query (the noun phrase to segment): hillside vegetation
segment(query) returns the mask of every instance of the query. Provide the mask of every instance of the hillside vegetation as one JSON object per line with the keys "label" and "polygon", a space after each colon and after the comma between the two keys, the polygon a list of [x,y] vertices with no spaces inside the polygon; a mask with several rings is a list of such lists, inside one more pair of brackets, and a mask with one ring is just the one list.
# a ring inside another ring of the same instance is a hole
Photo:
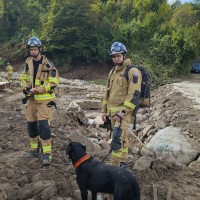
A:
{"label": "hillside vegetation", "polygon": [[189,71],[189,63],[200,55],[200,0],[195,0],[191,3],[182,4],[178,1],[171,5],[165,0],[63,0],[0,0],[0,56],[12,62],[21,62],[28,54],[26,47],[26,42],[28,38],[34,35],[38,36],[42,40],[44,47],[44,52],[53,60],[56,65],[66,69],[73,65],[86,65],[90,63],[105,63],[109,61],[108,53],[111,44],[115,41],[123,42],[127,47],[129,55],[134,63],[145,65],[151,73],[154,81],[167,78],[179,74],[187,74]]}

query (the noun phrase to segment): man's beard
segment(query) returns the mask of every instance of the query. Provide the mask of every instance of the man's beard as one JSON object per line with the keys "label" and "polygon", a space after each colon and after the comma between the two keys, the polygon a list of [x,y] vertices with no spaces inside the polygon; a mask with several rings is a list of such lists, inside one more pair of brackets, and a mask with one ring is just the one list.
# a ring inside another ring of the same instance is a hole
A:
{"label": "man's beard", "polygon": [[37,58],[38,57],[40,53],[36,54],[38,55],[30,55],[34,58]]}

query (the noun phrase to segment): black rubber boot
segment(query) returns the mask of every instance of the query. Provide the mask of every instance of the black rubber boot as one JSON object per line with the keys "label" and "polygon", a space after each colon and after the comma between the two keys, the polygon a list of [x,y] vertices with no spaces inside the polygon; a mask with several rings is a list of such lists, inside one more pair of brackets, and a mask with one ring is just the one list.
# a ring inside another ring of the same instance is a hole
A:
{"label": "black rubber boot", "polygon": [[120,167],[125,168],[126,170],[127,166],[127,163],[125,162],[120,162]]}
{"label": "black rubber boot", "polygon": [[51,163],[51,155],[47,153],[48,154],[44,154],[43,156],[42,165],[50,165]]}
{"label": "black rubber boot", "polygon": [[33,150],[30,150],[29,155],[27,156],[32,157],[37,157],[40,152],[40,149],[42,153],[41,143],[39,140],[38,144],[38,148]]}
{"label": "black rubber boot", "polygon": [[30,150],[29,154],[27,155],[30,157],[37,157],[39,153],[39,149],[34,149],[36,150]]}

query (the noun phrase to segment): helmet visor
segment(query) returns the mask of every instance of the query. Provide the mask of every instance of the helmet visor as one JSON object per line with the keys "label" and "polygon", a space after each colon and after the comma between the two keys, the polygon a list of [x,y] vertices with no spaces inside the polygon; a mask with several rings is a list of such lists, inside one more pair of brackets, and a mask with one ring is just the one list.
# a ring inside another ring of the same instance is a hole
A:
{"label": "helmet visor", "polygon": [[29,40],[28,42],[28,46],[41,46],[41,43],[38,41],[34,39],[35,40]]}
{"label": "helmet visor", "polygon": [[122,49],[121,48],[120,46],[113,45],[111,48],[111,53],[113,51],[118,52]]}

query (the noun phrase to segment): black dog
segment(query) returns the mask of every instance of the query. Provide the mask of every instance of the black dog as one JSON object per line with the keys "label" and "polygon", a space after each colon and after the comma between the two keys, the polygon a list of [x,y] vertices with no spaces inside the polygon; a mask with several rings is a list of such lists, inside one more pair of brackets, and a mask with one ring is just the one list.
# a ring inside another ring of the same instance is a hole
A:
{"label": "black dog", "polygon": [[103,193],[114,194],[114,200],[140,200],[140,189],[138,184],[134,176],[127,170],[123,168],[118,167],[104,164],[94,160],[90,155],[86,154],[86,147],[80,143],[76,142],[71,142],[68,146],[66,150],[66,155],[68,155],[72,162],[76,170],[77,178],[76,178],[81,194],[82,200],[87,200],[87,194],[88,194],[87,190],[90,190],[92,193],[92,200],[97,200],[97,192]]}

